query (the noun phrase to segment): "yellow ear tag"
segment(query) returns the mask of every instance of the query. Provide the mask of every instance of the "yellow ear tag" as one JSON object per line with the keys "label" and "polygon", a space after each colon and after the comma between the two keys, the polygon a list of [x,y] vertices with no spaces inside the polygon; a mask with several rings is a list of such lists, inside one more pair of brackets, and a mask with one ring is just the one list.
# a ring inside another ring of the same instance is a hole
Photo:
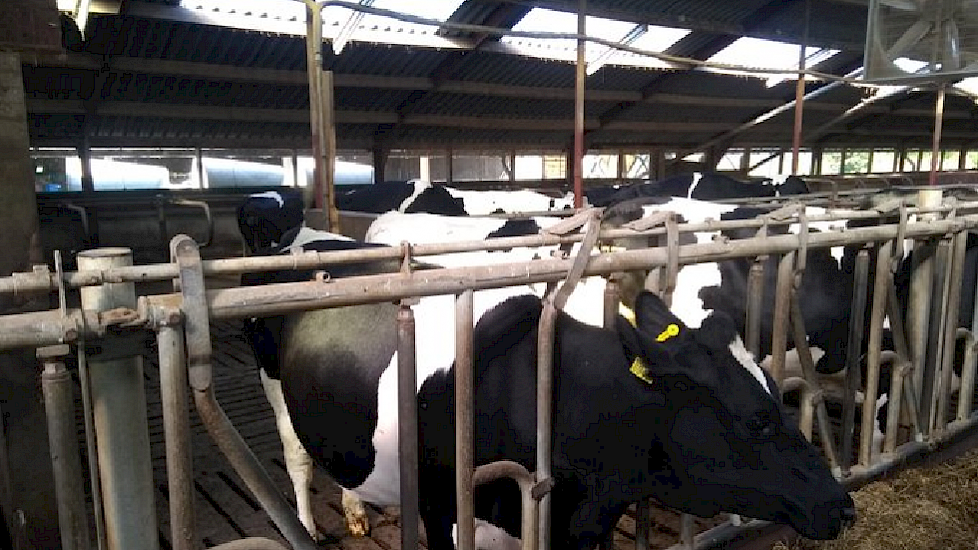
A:
{"label": "yellow ear tag", "polygon": [[[631,365],[629,371],[638,378],[649,384],[654,384],[654,379],[650,376],[648,367],[642,359],[637,356]],[[627,320],[632,326],[636,326],[635,312],[623,304],[619,304],[619,314]]]}
{"label": "yellow ear tag", "polygon": [[679,334],[679,329],[678,325],[673,323],[668,325],[664,331],[657,336],[656,341],[661,343]]}

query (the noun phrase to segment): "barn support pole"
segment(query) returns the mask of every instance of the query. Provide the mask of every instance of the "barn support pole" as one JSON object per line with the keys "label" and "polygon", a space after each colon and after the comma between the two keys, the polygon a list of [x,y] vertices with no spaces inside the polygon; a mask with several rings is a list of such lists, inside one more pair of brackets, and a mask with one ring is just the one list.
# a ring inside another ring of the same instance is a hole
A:
{"label": "barn support pole", "polygon": [[402,300],[397,314],[398,392],[398,419],[401,516],[401,549],[414,549],[418,548],[419,528],[419,497],[417,401],[415,319],[411,305],[415,300]]}
{"label": "barn support pole", "polygon": [[201,547],[196,531],[194,505],[193,468],[190,425],[187,369],[184,357],[184,337],[183,328],[178,311],[173,311],[168,315],[162,316],[163,322],[157,331],[157,337],[160,371],[160,387],[164,426],[171,539],[172,550],[192,550]]}
{"label": "barn support pole", "polygon": [[473,328],[473,290],[465,290],[457,296],[455,316],[456,362],[455,366],[456,464],[457,546],[458,550],[475,550],[473,469],[474,463],[474,373],[472,332]]}
{"label": "barn support pole", "polygon": [[321,47],[316,51],[320,52],[320,61],[316,64],[319,68],[321,101],[320,112],[323,120],[322,125],[325,140],[324,165],[325,169],[323,181],[324,185],[322,202],[327,211],[329,231],[337,234],[341,232],[340,221],[335,199],[335,170],[336,148],[334,101],[334,80],[332,71],[321,71]]}
{"label": "barn support pole", "polygon": [[[855,395],[861,385],[861,373],[859,362],[862,351],[864,320],[868,295],[869,253],[868,248],[862,248],[857,254],[855,262],[853,282],[853,294],[847,346],[845,389],[842,412],[842,428],[840,434],[840,466],[844,475],[848,475],[852,464],[852,459],[855,417]],[[877,269],[882,269],[889,266],[878,266]]]}
{"label": "barn support pole", "polygon": [[[88,353],[91,389],[100,468],[107,543],[109,550],[122,550],[137,548],[156,550],[159,544],[156,528],[156,520],[142,359],[135,350],[126,349],[126,342],[110,342],[122,349],[104,347],[101,354]],[[85,287],[80,290],[82,309],[104,311],[119,307],[136,308],[134,283],[107,283],[100,286]],[[132,265],[131,251],[126,248],[104,248],[80,252],[77,256],[79,270],[104,270]]]}
{"label": "barn support pole", "polygon": [[[554,329],[557,311],[552,294],[543,300],[544,305],[539,324],[537,348],[537,390],[536,394],[537,410],[537,427],[536,450],[537,468],[535,473],[538,484],[551,479],[552,435],[552,422]],[[537,550],[551,550],[550,524],[551,508],[551,497],[548,491],[539,501],[539,521]]]}
{"label": "barn support pole", "polygon": [[50,451],[55,481],[61,544],[63,550],[87,550],[90,546],[90,540],[79,445],[75,423],[75,412],[72,377],[65,367],[62,357],[70,353],[67,344],[37,349],[37,356],[43,361],[42,386],[46,412]]}
{"label": "barn support pole", "polygon": [[579,209],[583,207],[583,172],[585,105],[586,55],[586,42],[583,38],[586,34],[586,0],[578,0],[577,50],[575,88],[574,141],[573,155],[574,167],[574,208]]}

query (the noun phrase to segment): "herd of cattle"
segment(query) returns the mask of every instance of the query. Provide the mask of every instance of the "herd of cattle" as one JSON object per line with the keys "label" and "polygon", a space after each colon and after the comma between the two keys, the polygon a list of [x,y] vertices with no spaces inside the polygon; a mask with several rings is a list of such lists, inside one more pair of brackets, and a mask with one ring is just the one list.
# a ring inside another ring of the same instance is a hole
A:
{"label": "herd of cattle", "polygon": [[[602,328],[604,278],[583,280],[556,321],[554,371],[552,542],[555,548],[592,548],[610,533],[629,504],[648,497],[677,510],[707,517],[723,511],[787,524],[809,539],[833,538],[856,517],[852,499],[833,476],[820,453],[801,434],[784,409],[774,381],[743,346],[748,259],[684,266],[679,272],[670,308],[652,292],[622,297],[627,307],[612,328]],[[254,351],[282,439],[302,523],[316,536],[308,492],[314,460],[344,488],[343,505],[351,532],[364,535],[369,528],[362,501],[381,506],[399,505],[396,305],[385,302],[246,320],[244,331]],[[238,211],[239,227],[253,255],[269,255],[413,243],[479,240],[505,235],[534,233],[562,219],[541,215],[516,221],[467,215],[570,208],[570,198],[554,199],[536,192],[462,192],[423,182],[378,184],[336,199],[340,208],[379,213],[363,242],[303,227],[301,197],[274,192],[250,196]],[[507,459],[534,470],[536,431],[536,340],[543,288],[529,285],[474,293],[475,464]],[[455,517],[454,358],[454,296],[432,296],[415,305],[421,514],[431,550],[451,549]],[[588,194],[588,203],[604,207],[605,223],[624,223],[660,210],[674,211],[686,221],[752,218],[759,209],[709,202],[726,198],[807,193],[803,180],[792,178],[778,185],[747,184],[714,174],[694,174],[653,183]],[[840,250],[810,249],[798,294],[810,345],[822,352],[817,371],[834,374],[845,367],[856,248]],[[476,489],[477,547],[511,548],[519,534],[520,495],[515,483],[502,481]],[[550,255],[552,247],[492,253],[474,252],[424,258],[441,266],[529,261]],[[331,278],[397,271],[397,262],[368,262],[329,267]],[[775,286],[772,279],[765,283],[761,358],[770,353]],[[242,285],[309,280],[313,272],[282,271],[244,275]],[[978,244],[969,242],[967,277],[974,289]],[[714,237],[706,233],[694,236],[702,242]]]}

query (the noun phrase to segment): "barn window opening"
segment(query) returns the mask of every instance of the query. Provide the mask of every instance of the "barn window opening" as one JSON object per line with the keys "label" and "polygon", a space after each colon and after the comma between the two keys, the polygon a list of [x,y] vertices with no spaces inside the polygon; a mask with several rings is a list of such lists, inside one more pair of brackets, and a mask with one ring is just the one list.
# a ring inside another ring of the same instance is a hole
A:
{"label": "barn window opening", "polygon": [[[785,74],[760,76],[768,81],[766,86],[770,87],[787,80],[796,79],[798,74],[791,74],[792,70],[797,71],[799,58],[799,45],[750,37],[741,37],[709,58],[709,62],[741,66],[746,64],[759,68],[774,70],[784,70]],[[840,50],[810,46],[805,49],[807,69],[813,69],[838,54]],[[730,72],[723,69],[710,68],[711,71]]]}
{"label": "barn window opening", "polygon": [[[688,34],[690,30],[652,25],[638,25],[634,23],[598,17],[587,16],[585,22],[587,35],[631,46],[639,49],[657,52],[664,51]],[[499,42],[520,55],[571,62],[576,61],[576,39],[543,39],[509,36],[503,36]],[[605,45],[588,42],[586,46],[587,73],[592,75],[605,65],[622,65],[652,68],[668,68],[669,64],[654,58],[611,48]],[[564,33],[576,33],[578,16],[574,13],[534,7],[512,29],[516,31]]]}

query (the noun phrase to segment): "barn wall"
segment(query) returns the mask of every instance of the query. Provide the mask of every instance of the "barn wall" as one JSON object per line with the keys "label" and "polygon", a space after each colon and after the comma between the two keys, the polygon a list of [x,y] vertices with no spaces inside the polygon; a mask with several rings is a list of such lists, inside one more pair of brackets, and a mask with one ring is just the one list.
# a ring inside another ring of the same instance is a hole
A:
{"label": "barn wall", "polygon": [[[38,366],[31,350],[17,350],[0,354],[0,406],[6,419],[6,427],[11,473],[13,503],[26,515],[28,544],[31,548],[60,548],[56,508],[44,410],[41,403]],[[0,52],[0,233],[4,249],[0,257],[0,276],[29,270],[32,262],[39,257],[38,219],[29,152],[29,141],[20,57],[17,53]],[[4,296],[0,301],[0,308],[5,314],[23,308],[22,298]]]}

